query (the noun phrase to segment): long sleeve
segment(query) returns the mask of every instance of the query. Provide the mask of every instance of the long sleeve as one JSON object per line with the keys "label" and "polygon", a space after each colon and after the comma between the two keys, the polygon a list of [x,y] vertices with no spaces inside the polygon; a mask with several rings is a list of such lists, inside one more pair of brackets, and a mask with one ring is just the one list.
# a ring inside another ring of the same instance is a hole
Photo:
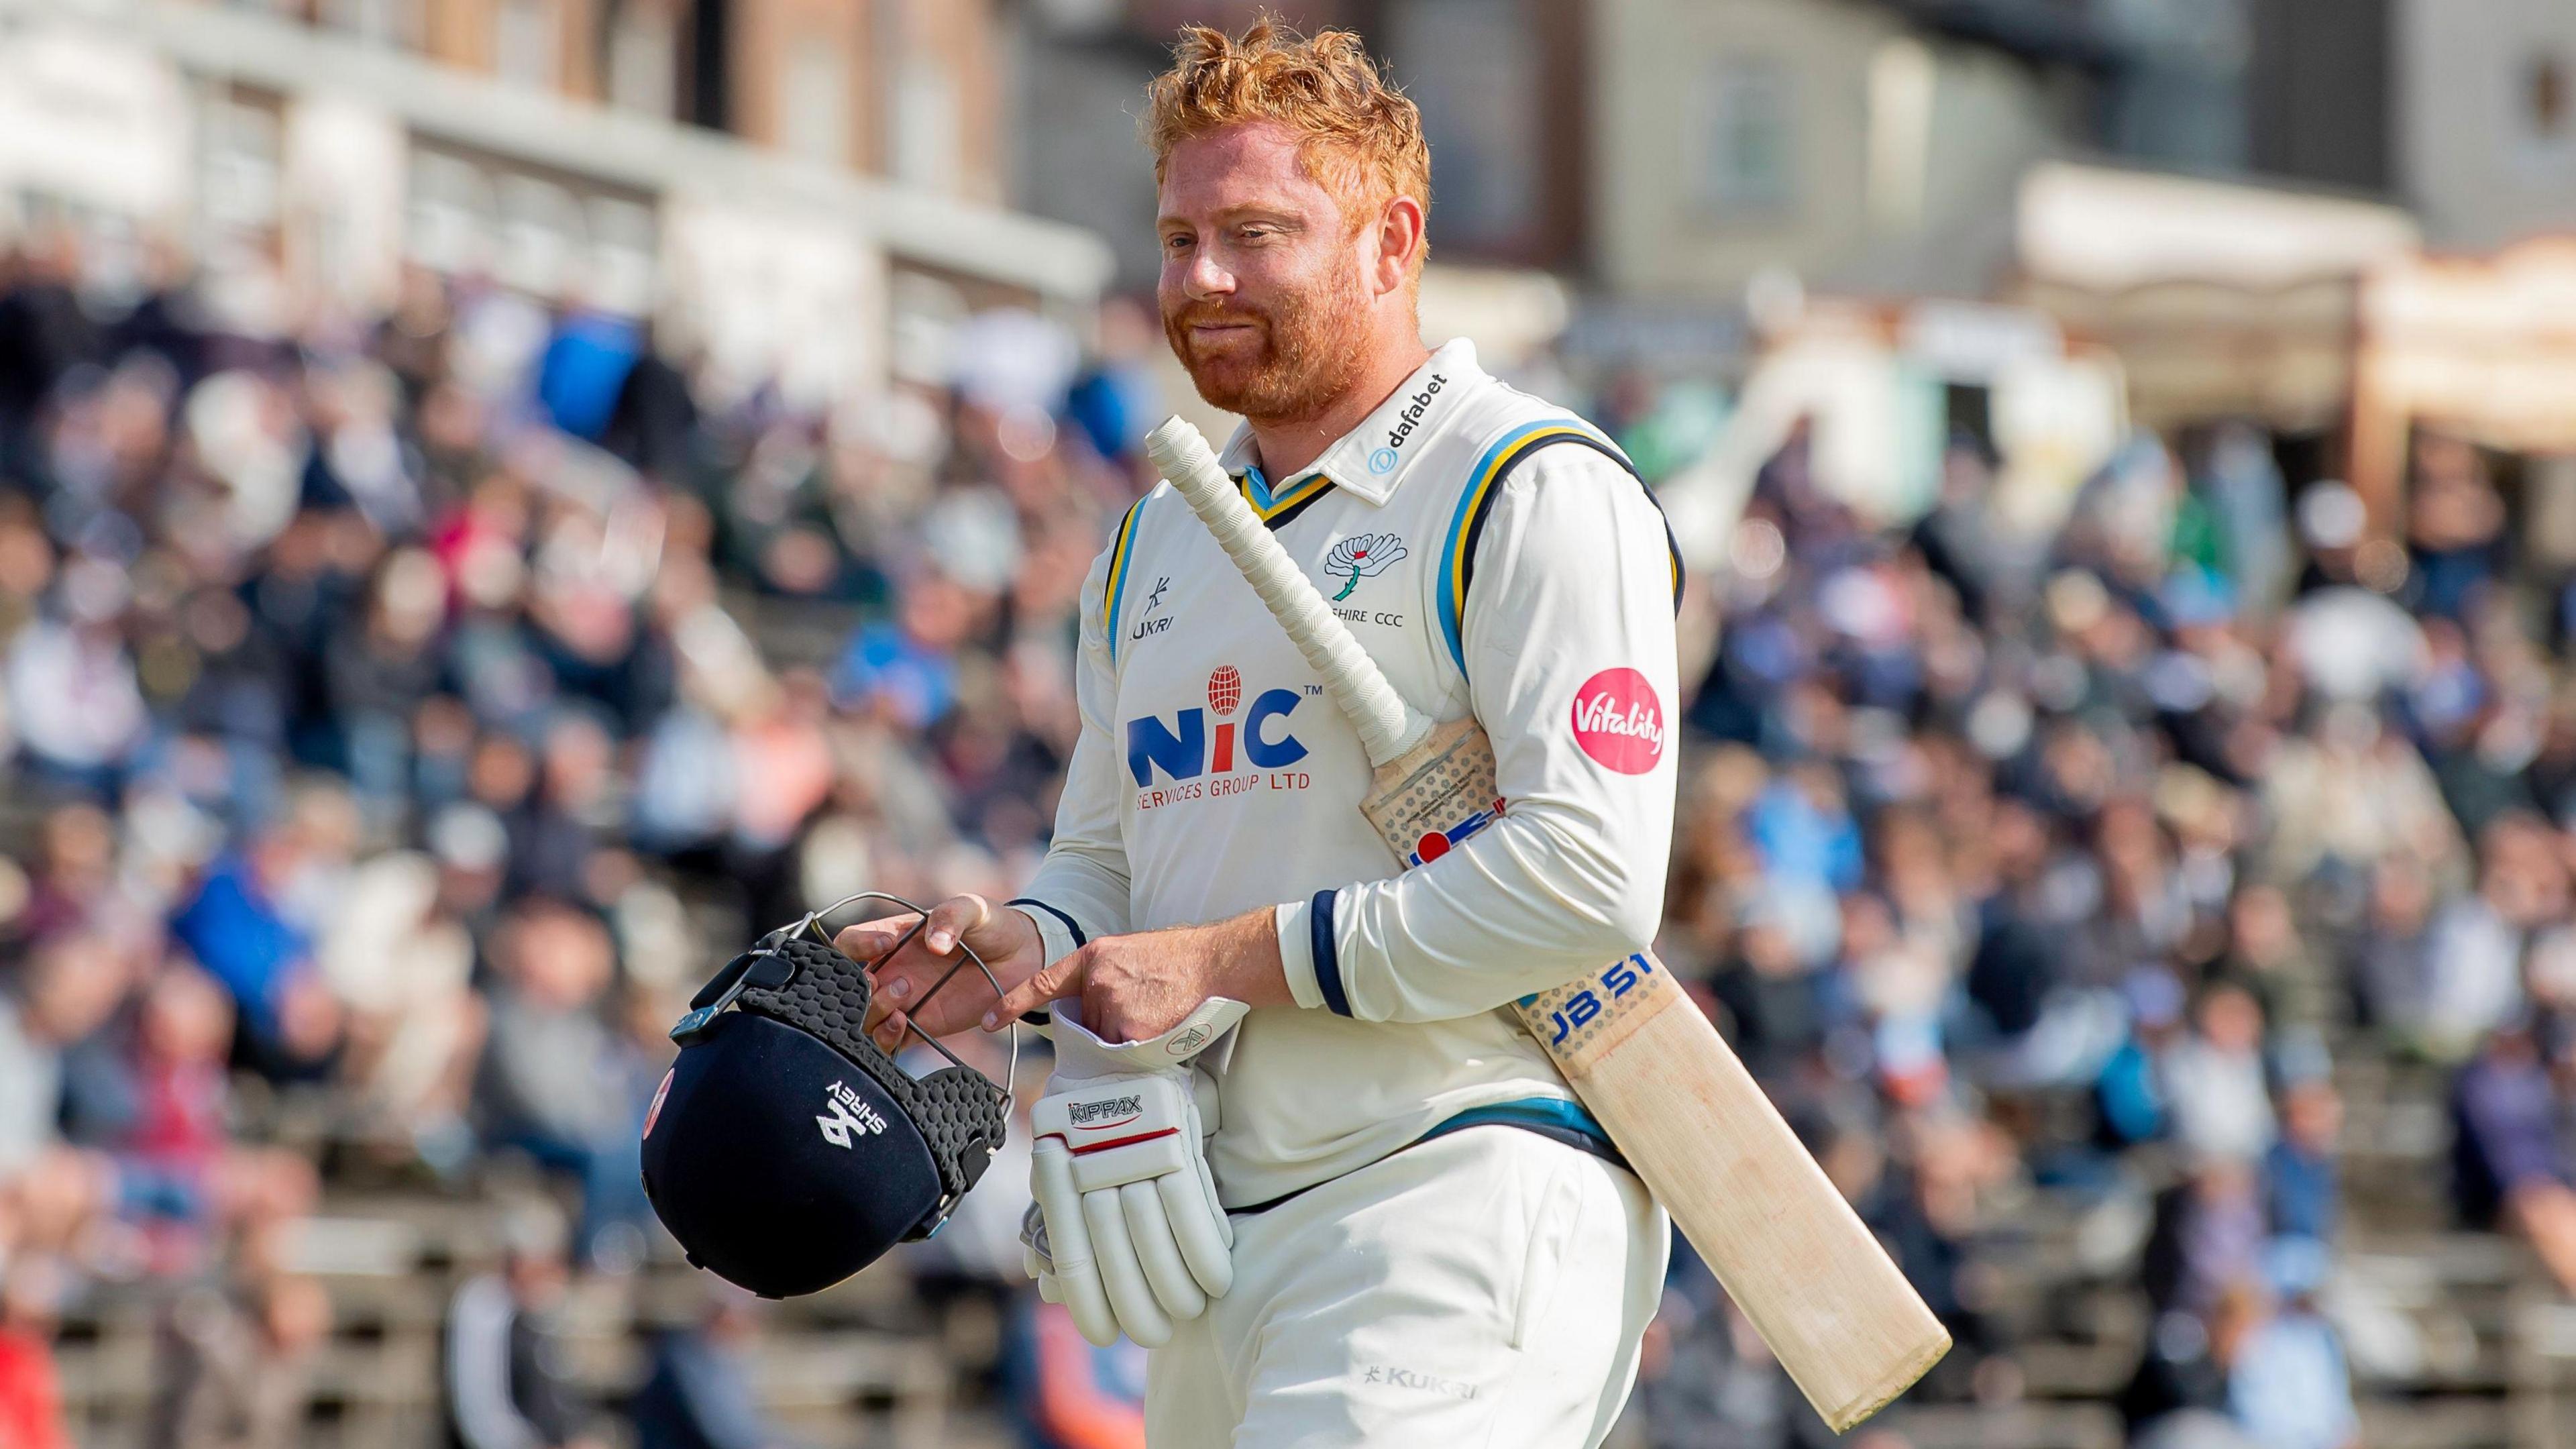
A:
{"label": "long sleeve", "polygon": [[1046,856],[1024,891],[1011,902],[1039,927],[1049,963],[1092,938],[1128,931],[1131,911],[1131,874],[1120,822],[1121,789],[1120,763],[1112,729],[1116,686],[1104,621],[1103,597],[1108,555],[1095,563],[1083,589],[1075,688],[1081,727],[1059,801],[1053,836]]}
{"label": "long sleeve", "polygon": [[1638,482],[1607,457],[1585,446],[1549,447],[1511,474],[1477,541],[1460,638],[1472,710],[1493,741],[1504,814],[1445,855],[1400,876],[1358,884],[1279,907],[1278,924],[1290,985],[1300,1002],[1370,1021],[1443,1021],[1493,1009],[1649,944],[1659,920],[1675,803],[1676,749],[1669,737],[1677,696],[1673,558],[1661,516]]}

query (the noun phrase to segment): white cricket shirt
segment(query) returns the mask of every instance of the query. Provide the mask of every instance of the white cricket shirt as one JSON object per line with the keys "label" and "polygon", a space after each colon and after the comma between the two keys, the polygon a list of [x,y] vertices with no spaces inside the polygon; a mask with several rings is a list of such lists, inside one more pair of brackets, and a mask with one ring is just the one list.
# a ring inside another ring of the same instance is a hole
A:
{"label": "white cricket shirt", "polygon": [[1292,480],[1264,478],[1247,428],[1223,454],[1250,502],[1407,700],[1443,722],[1472,712],[1494,741],[1504,813],[1408,872],[1358,811],[1372,772],[1357,735],[1247,584],[1168,483],[1134,504],[1085,583],[1078,688],[1083,723],[1047,857],[1021,900],[1056,957],[1084,938],[1213,921],[1271,905],[1296,1006],[1252,1011],[1225,1066],[1211,1165],[1229,1207],[1265,1202],[1363,1166],[1469,1111],[1573,1109],[1566,1083],[1509,1009],[1513,1001],[1648,944],[1659,922],[1676,790],[1676,562],[1659,510],[1611,443],[1583,421],[1486,375],[1465,340],[1443,346],[1363,423]]}

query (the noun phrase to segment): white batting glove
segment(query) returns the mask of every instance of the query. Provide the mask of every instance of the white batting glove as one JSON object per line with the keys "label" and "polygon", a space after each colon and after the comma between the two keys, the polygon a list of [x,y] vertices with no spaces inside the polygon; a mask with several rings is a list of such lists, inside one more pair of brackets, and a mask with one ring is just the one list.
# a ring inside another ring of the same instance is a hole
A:
{"label": "white batting glove", "polygon": [[1247,1011],[1240,1003],[1215,998],[1165,1035],[1143,1043],[1105,1044],[1059,1008],[1053,1027],[1059,1065],[1036,1109],[1032,1172],[1034,1210],[1023,1229],[1025,1259],[1045,1298],[1063,1303],[1088,1341],[1106,1347],[1122,1332],[1146,1348],[1169,1342],[1175,1323],[1194,1318],[1231,1287],[1231,1228],[1215,1192],[1203,1149],[1217,1122],[1214,1080],[1187,1061],[1215,1041]]}

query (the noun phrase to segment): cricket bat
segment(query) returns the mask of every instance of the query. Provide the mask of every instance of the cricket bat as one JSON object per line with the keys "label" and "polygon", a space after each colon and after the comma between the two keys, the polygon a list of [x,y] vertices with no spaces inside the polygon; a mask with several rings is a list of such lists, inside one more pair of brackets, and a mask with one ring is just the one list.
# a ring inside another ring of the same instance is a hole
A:
{"label": "cricket bat", "polygon": [[[1821,1416],[1839,1433],[1870,1416],[1919,1379],[1949,1348],[1951,1338],[1683,988],[1650,953],[1640,952],[1516,1004],[1523,1022],[1704,1259]],[[1405,700],[1250,509],[1195,427],[1175,416],[1151,432],[1145,446],[1159,473],[1183,496],[1291,638],[1359,734],[1374,769],[1362,810],[1400,861],[1415,858],[1418,843],[1500,809],[1492,745],[1472,717],[1437,725]]]}

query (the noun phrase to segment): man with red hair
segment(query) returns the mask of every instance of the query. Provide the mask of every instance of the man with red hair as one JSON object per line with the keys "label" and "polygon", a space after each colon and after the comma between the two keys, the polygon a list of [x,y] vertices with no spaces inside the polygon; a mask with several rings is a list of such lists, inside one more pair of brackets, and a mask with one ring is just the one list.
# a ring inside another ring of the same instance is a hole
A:
{"label": "man with red hair", "polygon": [[[1250,504],[1404,695],[1439,720],[1472,714],[1492,738],[1503,800],[1484,818],[1394,859],[1357,809],[1372,774],[1356,733],[1187,507],[1164,486],[1131,507],[1085,589],[1079,691],[1084,721],[1047,858],[1023,897],[1001,908],[958,896],[877,970],[876,1030],[890,1040],[909,1005],[935,1034],[1054,1007],[1057,1077],[1038,1109],[1041,1285],[1096,1343],[1124,1334],[1152,1348],[1145,1420],[1154,1445],[1598,1445],[1624,1402],[1666,1262],[1666,1220],[1511,1010],[1514,1000],[1648,945],[1658,921],[1674,804],[1675,558],[1658,510],[1615,446],[1588,424],[1485,373],[1468,341],[1425,347],[1415,304],[1426,247],[1430,164],[1418,114],[1346,32],[1303,39],[1265,21],[1238,38],[1194,26],[1151,91],[1142,130],[1157,165],[1162,323],[1203,398],[1245,419],[1223,456]],[[895,950],[908,916],[849,927],[839,944],[862,961]],[[1006,988],[999,1002],[969,972],[922,1004],[963,940]]]}

